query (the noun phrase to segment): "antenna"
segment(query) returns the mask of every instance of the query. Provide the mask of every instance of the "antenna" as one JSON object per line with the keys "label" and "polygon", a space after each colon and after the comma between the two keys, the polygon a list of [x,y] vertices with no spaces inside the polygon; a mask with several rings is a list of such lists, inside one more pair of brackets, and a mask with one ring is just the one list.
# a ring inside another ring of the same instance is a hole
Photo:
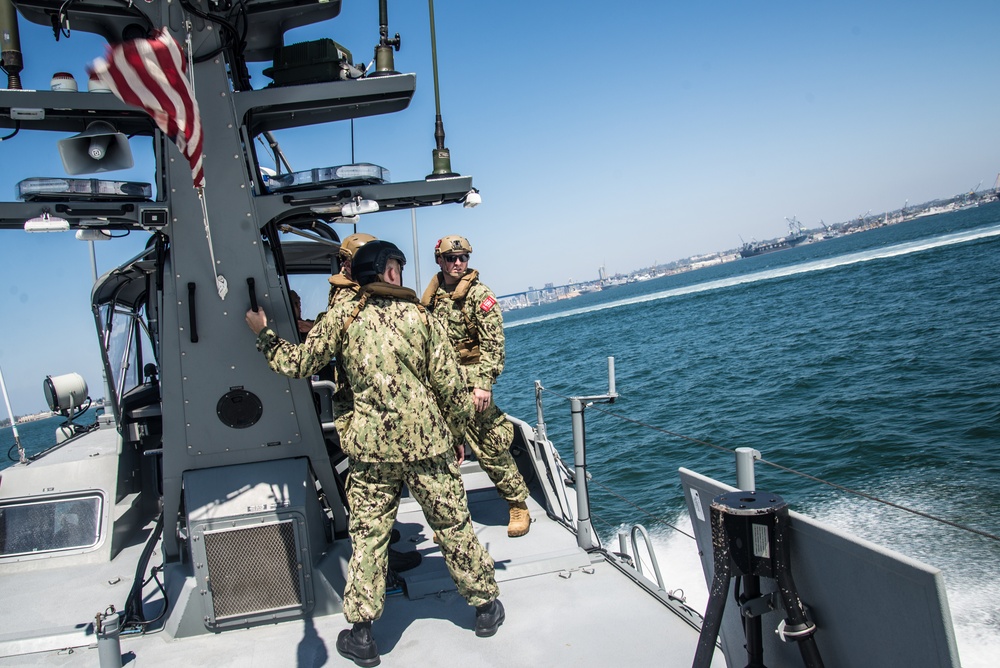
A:
{"label": "antenna", "polygon": [[7,391],[3,378],[2,370],[0,370],[0,386],[10,419],[14,439],[19,455],[19,463],[23,464],[27,461],[24,448],[21,444],[18,433],[14,414],[11,407]]}
{"label": "antenna", "polygon": [[11,0],[0,0],[0,64],[1,68],[8,76],[8,89],[21,89],[20,73],[23,68],[23,59],[20,46],[17,14]]}
{"label": "antenna", "polygon": [[434,134],[437,147],[432,151],[433,172],[425,178],[429,180],[439,178],[447,178],[459,175],[451,170],[450,152],[445,146],[445,133],[441,114],[436,45],[436,36],[433,0],[428,0],[429,8],[430,27],[434,88],[436,117]]}
{"label": "antenna", "polygon": [[375,71],[369,76],[378,76],[398,74],[394,67],[393,49],[398,52],[400,48],[401,42],[399,33],[395,34],[394,38],[388,38],[388,21],[387,0],[379,0],[379,27],[380,39],[379,43],[375,48]]}

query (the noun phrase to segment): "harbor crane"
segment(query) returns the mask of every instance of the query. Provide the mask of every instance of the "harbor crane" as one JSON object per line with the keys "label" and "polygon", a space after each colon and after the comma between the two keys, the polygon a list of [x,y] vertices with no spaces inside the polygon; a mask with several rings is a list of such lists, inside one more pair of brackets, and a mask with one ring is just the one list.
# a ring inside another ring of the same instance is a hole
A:
{"label": "harbor crane", "polygon": [[794,216],[790,220],[787,216],[785,219],[788,223],[790,232],[794,235],[802,233],[802,224],[796,219],[798,218]]}
{"label": "harbor crane", "polygon": [[976,200],[976,193],[982,185],[983,181],[979,181],[981,182],[962,197],[963,203],[968,203]]}

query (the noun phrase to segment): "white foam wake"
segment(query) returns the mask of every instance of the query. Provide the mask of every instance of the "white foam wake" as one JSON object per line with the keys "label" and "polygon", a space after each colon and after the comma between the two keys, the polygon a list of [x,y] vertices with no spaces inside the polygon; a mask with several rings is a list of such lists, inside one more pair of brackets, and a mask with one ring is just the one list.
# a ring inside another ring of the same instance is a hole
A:
{"label": "white foam wake", "polygon": [[682,287],[544,315],[506,323],[504,328],[510,328],[585,314],[635,304],[661,300],[669,298],[765,281],[818,271],[823,271],[864,262],[892,258],[973,241],[1000,236],[1000,225],[997,225],[903,243],[884,248],[872,249],[819,260],[786,266]]}
{"label": "white foam wake", "polygon": [[[994,668],[1000,653],[1000,615],[996,602],[1000,597],[1000,584],[993,575],[975,566],[985,564],[988,572],[994,560],[988,558],[984,561],[974,554],[969,554],[969,544],[949,551],[951,558],[962,563],[933,564],[942,567],[962,668]],[[707,607],[708,592],[696,545],[691,538],[668,528],[650,531],[653,548],[666,589],[678,596],[682,591],[688,606],[704,614]],[[822,521],[895,549],[891,537],[907,536],[912,540],[918,533],[900,529],[899,517],[894,516],[891,521],[883,521],[878,512],[872,513],[871,504],[865,504],[864,510],[858,507],[863,504],[848,500],[824,511]],[[685,512],[677,521],[678,528],[693,535],[690,519]],[[618,551],[617,536],[601,537],[606,547]],[[936,554],[941,555],[940,536],[925,535],[925,540],[936,543]],[[644,571],[652,580],[653,572],[649,560],[644,559]],[[921,545],[916,545],[917,552],[921,552]]]}

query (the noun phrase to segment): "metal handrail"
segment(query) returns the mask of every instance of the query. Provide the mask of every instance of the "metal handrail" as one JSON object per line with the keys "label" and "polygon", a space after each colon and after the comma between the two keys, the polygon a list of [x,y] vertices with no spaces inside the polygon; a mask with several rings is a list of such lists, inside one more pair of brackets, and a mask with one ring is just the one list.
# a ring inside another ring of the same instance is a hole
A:
{"label": "metal handrail", "polygon": [[638,550],[637,535],[641,535],[646,548],[647,554],[651,562],[657,585],[660,591],[665,592],[665,585],[660,571],[655,553],[652,547],[651,541],[647,531],[644,526],[640,524],[636,524],[631,528],[630,535],[632,554],[634,557],[634,567],[640,575],[645,576]]}

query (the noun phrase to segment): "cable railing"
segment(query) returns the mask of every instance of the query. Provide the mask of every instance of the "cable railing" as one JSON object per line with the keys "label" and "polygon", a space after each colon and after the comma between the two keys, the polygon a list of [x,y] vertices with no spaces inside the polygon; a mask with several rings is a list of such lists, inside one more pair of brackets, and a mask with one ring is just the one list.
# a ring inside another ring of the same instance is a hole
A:
{"label": "cable railing", "polygon": [[[660,514],[648,511],[586,474],[586,437],[583,417],[585,409],[591,409],[612,418],[705,447],[733,454],[737,463],[737,488],[754,490],[754,463],[759,462],[780,471],[831,487],[840,491],[957,529],[995,541],[1000,542],[1000,536],[882,498],[876,495],[830,481],[763,458],[760,452],[750,448],[730,448],[675,432],[621,414],[597,405],[601,403],[613,404],[618,395],[615,389],[614,358],[608,357],[609,388],[606,394],[578,397],[567,396],[542,386],[540,381],[535,381],[538,426],[535,435],[542,439],[547,438],[541,400],[542,393],[546,392],[570,402],[573,425],[575,483],[577,492],[578,544],[585,549],[593,549],[599,545],[593,533],[592,519],[601,519],[591,514],[587,485],[594,485],[643,514],[692,539],[691,535],[668,521]],[[564,515],[571,523],[572,518],[563,507]]]}

